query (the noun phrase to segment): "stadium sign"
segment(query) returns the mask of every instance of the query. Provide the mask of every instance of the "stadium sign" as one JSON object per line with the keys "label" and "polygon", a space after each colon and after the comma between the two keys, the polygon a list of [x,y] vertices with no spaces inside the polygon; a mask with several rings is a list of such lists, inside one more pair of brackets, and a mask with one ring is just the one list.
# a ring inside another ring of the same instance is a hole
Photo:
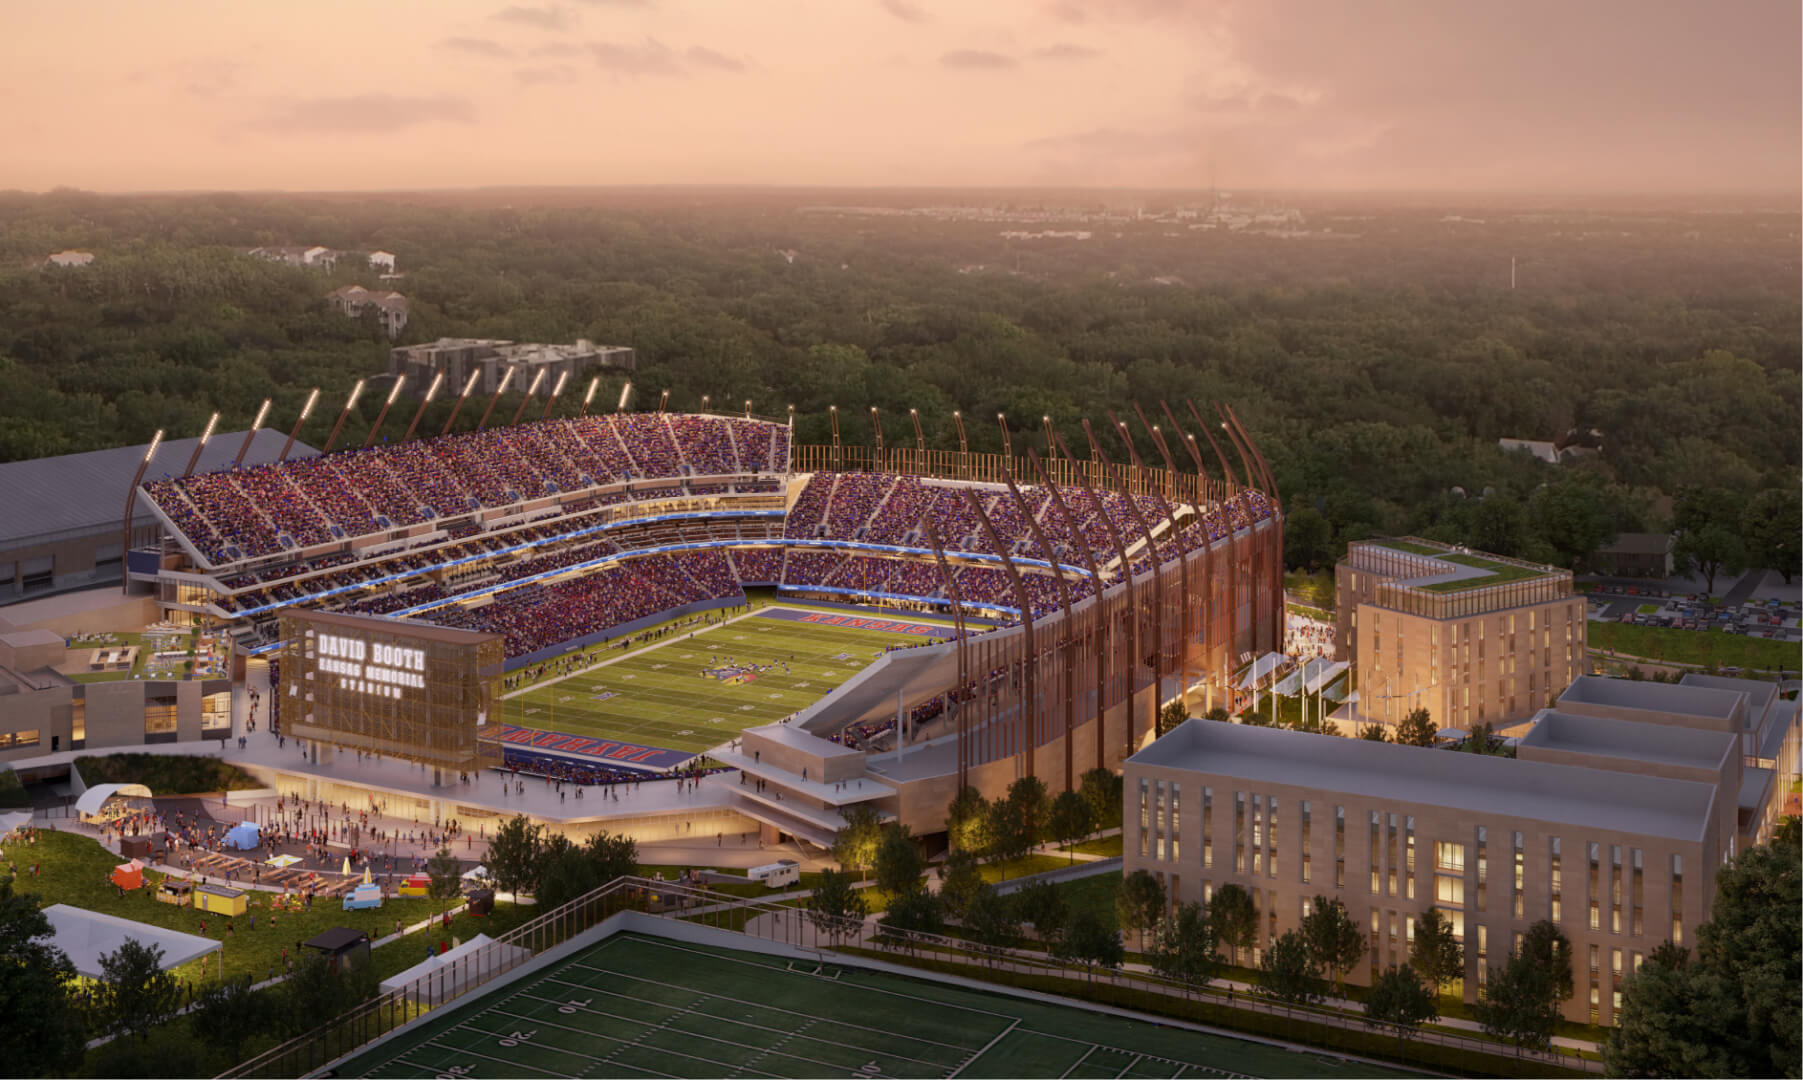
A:
{"label": "stadium sign", "polygon": [[319,634],[316,639],[317,669],[320,673],[337,677],[339,689],[399,699],[403,689],[425,689],[425,654],[423,650],[403,647],[386,642],[374,642],[337,634]]}

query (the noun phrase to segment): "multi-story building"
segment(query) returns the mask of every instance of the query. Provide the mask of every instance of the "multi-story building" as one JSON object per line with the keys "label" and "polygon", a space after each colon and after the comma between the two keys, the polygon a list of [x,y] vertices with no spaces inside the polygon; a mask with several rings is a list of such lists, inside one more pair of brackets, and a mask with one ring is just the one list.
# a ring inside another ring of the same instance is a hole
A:
{"label": "multi-story building", "polygon": [[360,318],[365,310],[373,310],[380,325],[390,339],[398,337],[407,324],[410,308],[408,300],[398,292],[390,290],[371,290],[355,284],[337,288],[327,294],[327,298],[340,313],[352,318]]}
{"label": "multi-story building", "polygon": [[1693,946],[1696,926],[1711,914],[1714,869],[1740,847],[1764,837],[1779,785],[1772,770],[1746,764],[1744,732],[1788,727],[1794,764],[1795,702],[1758,704],[1765,684],[1678,686],[1584,677],[1539,716],[1511,759],[1199,720],[1188,722],[1131,757],[1125,764],[1125,868],[1158,874],[1173,901],[1206,903],[1228,882],[1246,888],[1260,911],[1254,954],[1306,917],[1316,897],[1338,898],[1368,937],[1368,957],[1347,977],[1364,985],[1389,963],[1406,963],[1417,917],[1429,906],[1441,910],[1465,945],[1466,973],[1459,991],[1470,1002],[1533,922],[1549,918],[1573,944],[1574,993],[1563,1012],[1572,1021],[1613,1024],[1623,977],[1664,940]]}
{"label": "multi-story building", "polygon": [[598,345],[583,339],[571,344],[530,344],[490,339],[443,339],[427,344],[391,349],[389,374],[407,376],[407,392],[415,396],[424,395],[436,377],[443,374],[443,392],[460,393],[474,372],[477,376],[472,393],[493,394],[510,369],[515,373],[508,385],[511,391],[525,391],[538,379],[541,390],[548,394],[562,375],[577,378],[595,372],[633,372],[637,366],[633,348]]}
{"label": "multi-story building", "polygon": [[1483,722],[1499,727],[1525,720],[1547,705],[1585,669],[1586,611],[1567,571],[1413,538],[1354,542],[1336,568],[1337,619],[1336,642],[1340,657],[1353,665],[1357,698],[1353,722],[1395,724],[1417,707],[1426,708],[1437,727],[1469,729]]}

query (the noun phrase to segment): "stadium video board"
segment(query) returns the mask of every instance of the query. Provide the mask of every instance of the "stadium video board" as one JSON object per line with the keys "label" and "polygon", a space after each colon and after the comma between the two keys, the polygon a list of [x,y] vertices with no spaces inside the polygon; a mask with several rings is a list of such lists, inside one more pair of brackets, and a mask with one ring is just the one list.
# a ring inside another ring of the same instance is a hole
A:
{"label": "stadium video board", "polygon": [[451,629],[389,618],[335,614],[291,608],[281,612],[282,647],[279,651],[279,693],[285,735],[420,762],[445,770],[470,771],[491,764],[496,752],[478,736],[497,706],[504,659],[503,639],[498,635]]}

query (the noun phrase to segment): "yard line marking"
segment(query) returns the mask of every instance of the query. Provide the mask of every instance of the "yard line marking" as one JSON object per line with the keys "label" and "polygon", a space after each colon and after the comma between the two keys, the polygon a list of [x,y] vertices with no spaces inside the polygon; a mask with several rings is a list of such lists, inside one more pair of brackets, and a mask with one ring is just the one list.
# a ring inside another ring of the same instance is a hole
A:
{"label": "yard line marking", "polygon": [[[520,1062],[507,1060],[479,1053],[473,1050],[451,1047],[438,1044],[437,1037],[425,1043],[452,1053],[472,1056],[495,1062],[510,1068],[525,1069],[561,1080],[578,1080],[574,1077],[529,1065]],[[449,1031],[456,1031],[458,1027],[454,1027]]]}
{"label": "yard line marking", "polygon": [[1076,1062],[1061,1074],[1060,1080],[1068,1076],[1083,1064],[1092,1053],[1098,1048],[1099,1044],[1092,1044]]}
{"label": "yard line marking", "polygon": [[987,1044],[946,1076],[948,1080],[952,1080],[962,1074],[965,1068],[979,1059],[1021,1024],[1020,1018],[1015,1018],[1002,1032],[997,1035]]}
{"label": "yard line marking", "polygon": [[1116,1074],[1116,1080],[1123,1076],[1146,1055],[1136,1053],[1133,1059]]}

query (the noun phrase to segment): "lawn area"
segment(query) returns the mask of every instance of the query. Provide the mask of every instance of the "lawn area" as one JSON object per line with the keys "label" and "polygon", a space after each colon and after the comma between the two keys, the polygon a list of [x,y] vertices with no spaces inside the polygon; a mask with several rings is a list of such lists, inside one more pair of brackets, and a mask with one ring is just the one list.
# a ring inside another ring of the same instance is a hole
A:
{"label": "lawn area", "polygon": [[1063,869],[1070,865],[1070,860],[1054,855],[1034,852],[1022,858],[1005,863],[984,863],[979,867],[983,880],[993,883],[1049,871]]}
{"label": "lawn area", "polygon": [[1503,563],[1470,555],[1455,554],[1438,556],[1444,561],[1490,571],[1489,575],[1423,586],[1425,591],[1440,592],[1454,592],[1487,587],[1509,582],[1544,577],[1548,573],[1545,569]]}
{"label": "lawn area", "polygon": [[1087,910],[1093,912],[1111,924],[1115,922],[1115,901],[1122,879],[1122,871],[1118,870],[1055,883],[1054,887],[1062,893],[1072,913]]}
{"label": "lawn area", "polygon": [[1088,840],[1059,849],[1065,851],[1073,851],[1079,854],[1086,854],[1107,857],[1121,857],[1124,853],[1124,840],[1122,834],[1115,835]]}
{"label": "lawn area", "polygon": [[1642,604],[1637,607],[1637,613],[1642,614],[1656,614],[1660,609],[1660,605],[1648,603],[1650,604]]}
{"label": "lawn area", "polygon": [[[813,703],[864,668],[892,645],[933,641],[935,637],[794,621],[797,610],[778,606],[761,609],[746,619],[700,629],[557,682],[545,683],[506,698],[502,721],[531,728],[624,740],[672,750],[703,751],[727,741],[746,727],[775,722]],[[920,625],[915,617],[874,612],[869,616]]]}
{"label": "lawn area", "polygon": [[1446,547],[1400,540],[1385,540],[1379,542],[1381,546],[1407,553],[1428,556],[1438,556],[1450,549]]}
{"label": "lawn area", "polygon": [[[309,912],[276,914],[272,925],[268,902],[273,894],[251,891],[252,904],[246,916],[236,919],[156,901],[150,893],[135,891],[123,896],[105,878],[121,860],[92,839],[70,833],[44,831],[35,845],[13,844],[4,851],[7,862],[17,867],[16,892],[41,894],[45,906],[61,903],[223,941],[225,974],[250,974],[260,981],[274,969],[280,972],[283,947],[292,959],[297,953],[297,944],[335,926],[367,931],[373,939],[392,933],[396,919],[412,926],[437,910],[433,901],[418,898],[388,899],[380,909],[344,911],[339,901],[318,901]],[[377,963],[399,971],[424,958],[423,937],[407,939],[396,951],[404,955],[404,963],[383,949],[374,953]],[[463,916],[453,920],[453,933],[466,939],[479,931],[494,935],[504,922],[501,914],[486,920]],[[198,977],[197,962],[175,970],[183,978]],[[145,880],[160,884],[164,875],[146,870]],[[42,864],[39,877],[29,875],[32,863]],[[258,929],[250,930],[249,917],[255,915]],[[226,935],[228,920],[235,933]]]}
{"label": "lawn area", "polygon": [[1286,571],[1283,578],[1285,591],[1330,618],[1336,602],[1332,570],[1317,571],[1312,574],[1302,570]]}
{"label": "lawn area", "polygon": [[75,762],[85,783],[90,786],[107,783],[138,783],[146,785],[157,796],[209,793],[224,791],[260,789],[265,785],[238,767],[209,756],[193,755],[165,755],[126,752],[78,757]]}
{"label": "lawn area", "polygon": [[1764,671],[1797,670],[1803,663],[1798,644],[1711,631],[1694,631],[1592,620],[1586,628],[1590,650],[1658,661],[1697,665],[1713,663],[1718,666]]}

